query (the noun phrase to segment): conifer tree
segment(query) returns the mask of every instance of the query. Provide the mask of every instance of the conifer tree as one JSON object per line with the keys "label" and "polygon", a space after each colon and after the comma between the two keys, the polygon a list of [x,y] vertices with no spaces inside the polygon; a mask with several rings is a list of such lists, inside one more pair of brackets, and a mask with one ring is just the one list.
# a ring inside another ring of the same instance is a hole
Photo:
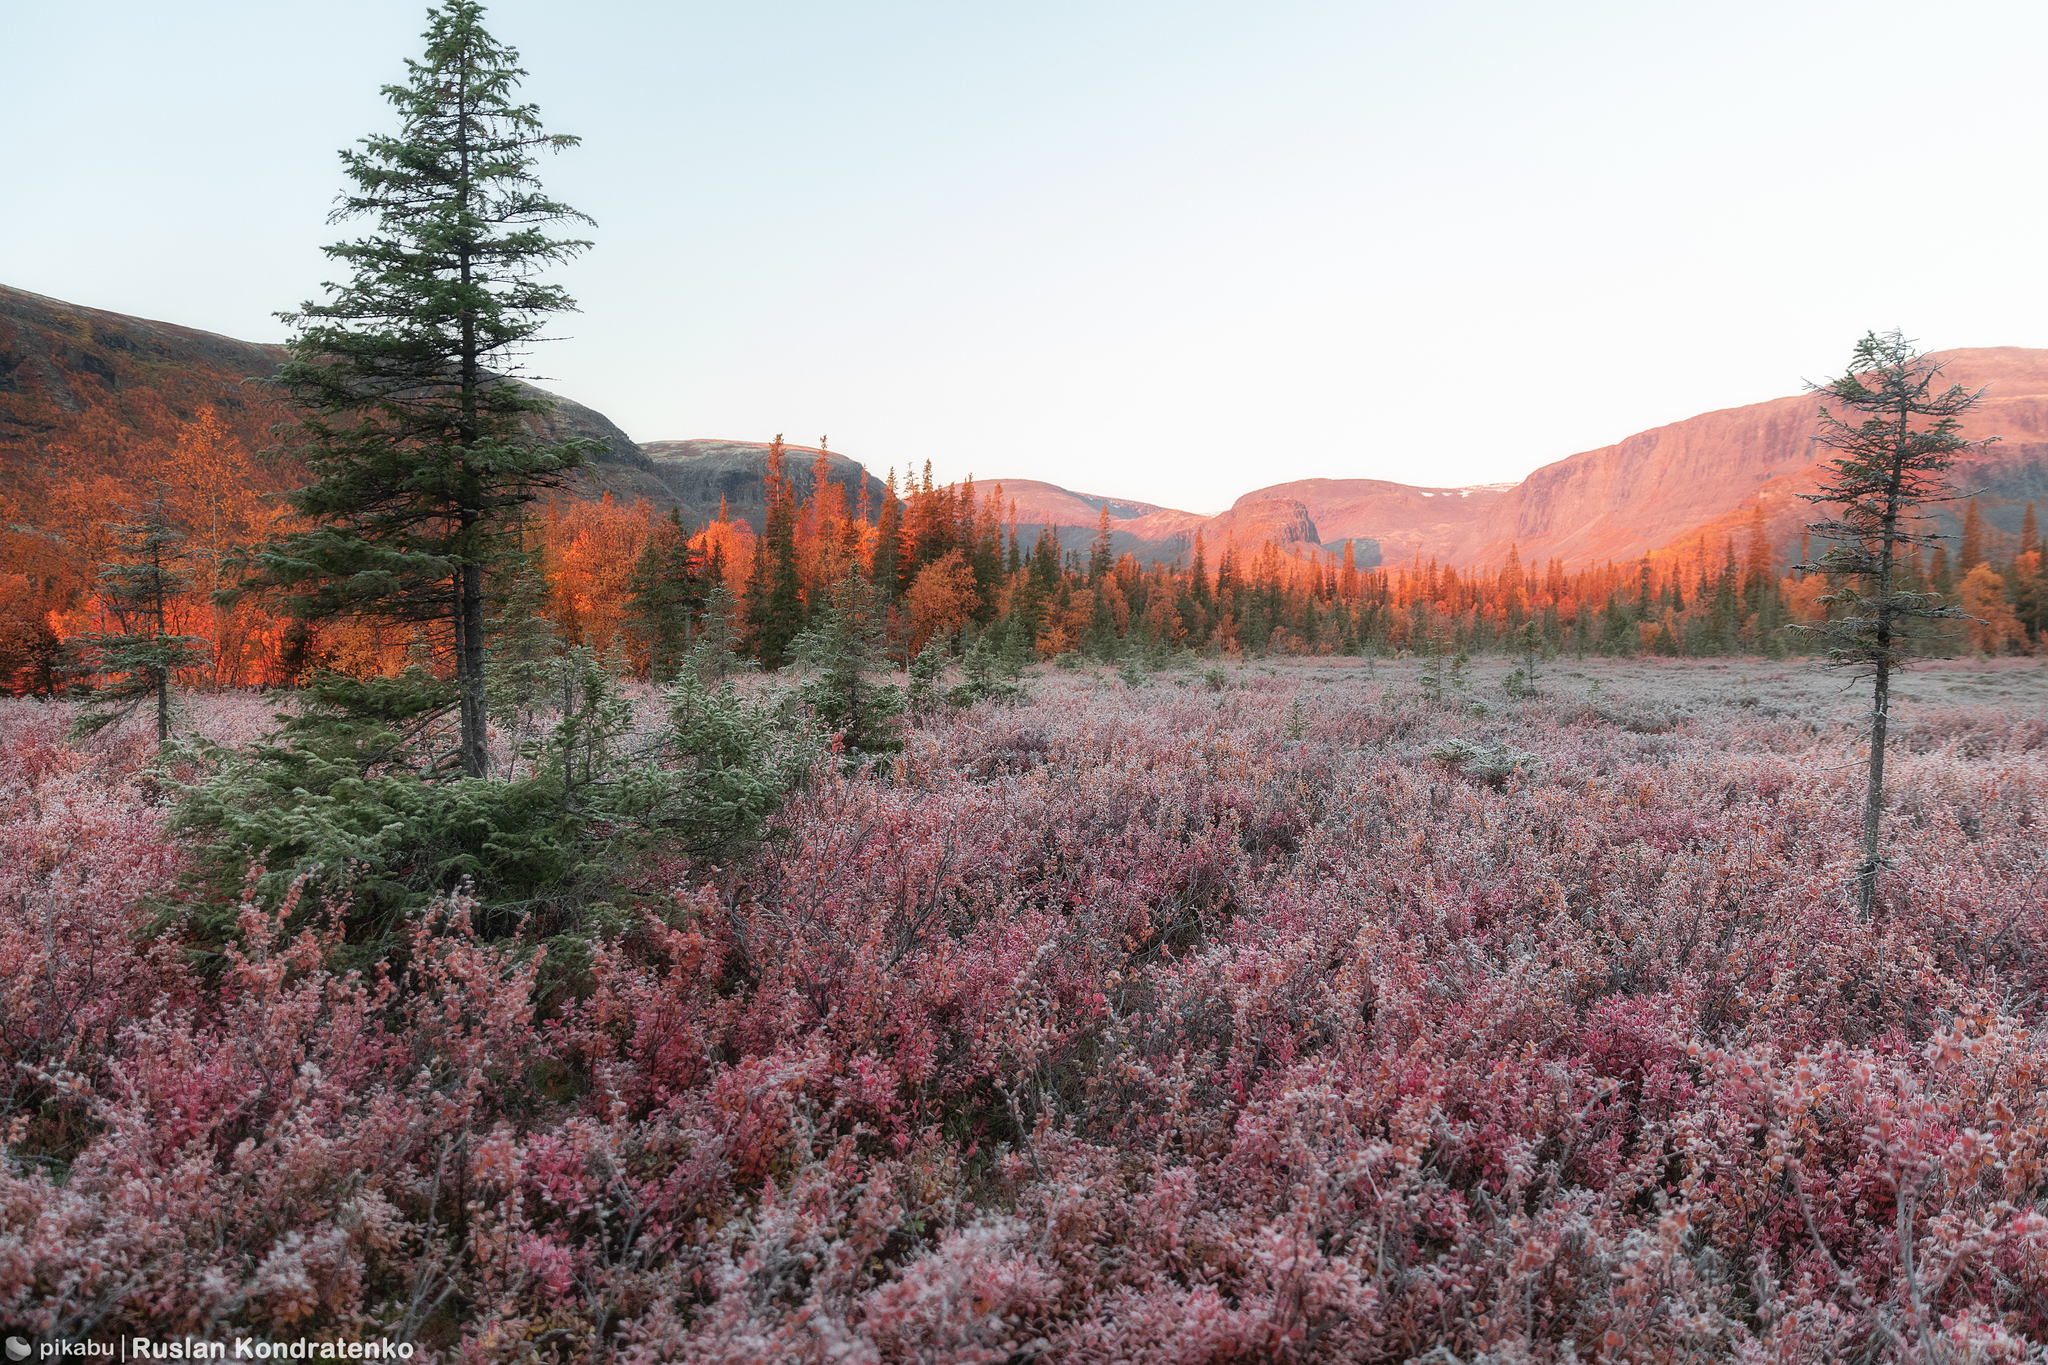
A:
{"label": "conifer tree", "polygon": [[1742,585],[1743,611],[1753,615],[1761,615],[1767,597],[1772,593],[1775,583],[1772,555],[1762,504],[1758,502],[1753,509],[1749,530],[1748,550]]}
{"label": "conifer tree", "polygon": [[1983,522],[1976,497],[1971,497],[1966,503],[1955,570],[1959,574],[1967,575],[1969,571],[1985,560]]}
{"label": "conifer tree", "polygon": [[748,623],[753,653],[764,668],[777,669],[785,662],[788,649],[804,627],[804,609],[795,540],[795,500],[784,466],[782,437],[779,433],[769,447],[766,481],[766,509],[763,535],[756,544],[755,561],[748,586]]}
{"label": "conifer tree", "polygon": [[871,583],[850,572],[835,584],[817,614],[816,629],[802,637],[798,650],[819,673],[799,689],[799,695],[828,730],[839,737],[842,748],[853,762],[902,750],[904,743],[901,717],[905,706],[904,695],[895,687],[870,681],[870,674],[887,667],[886,607]]}
{"label": "conifer tree", "polygon": [[[308,527],[264,548],[247,586],[284,590],[293,615],[309,620],[356,617],[417,625],[453,665],[453,689],[417,673],[407,707],[420,716],[454,705],[459,713],[459,771],[474,778],[486,774],[485,580],[519,508],[562,480],[596,443],[538,441],[526,423],[550,402],[516,380],[517,358],[554,314],[574,307],[562,288],[539,281],[537,271],[580,253],[589,242],[547,235],[550,225],[589,219],[543,194],[532,172],[536,152],[574,146],[575,138],[543,133],[535,106],[515,102],[518,55],[486,33],[476,0],[451,0],[429,15],[424,59],[407,62],[409,79],[382,92],[400,115],[400,132],[369,137],[341,156],[353,190],[342,197],[331,220],[371,218],[371,233],[324,249],[350,276],[285,319],[296,327],[280,382],[305,413],[299,454],[314,476],[289,502]],[[315,700],[345,710],[351,688]]]}
{"label": "conifer tree", "polygon": [[739,604],[719,576],[709,578],[713,584],[696,631],[694,643],[681,669],[708,689],[722,687],[732,675],[754,666],[742,653],[741,614]]}
{"label": "conifer tree", "polygon": [[659,683],[672,681],[689,653],[695,617],[703,606],[703,573],[698,554],[691,548],[677,509],[671,509],[670,517],[648,541],[628,581],[629,598],[624,608],[639,646],[646,652],[649,678]]}
{"label": "conifer tree", "polygon": [[886,483],[884,499],[877,515],[877,536],[871,567],[871,579],[886,603],[893,602],[901,593],[903,586],[900,580],[900,544],[902,529],[902,505],[899,499],[895,471],[892,466]]}
{"label": "conifer tree", "polygon": [[1113,540],[1107,503],[1099,509],[1097,532],[1091,547],[1088,565],[1088,581],[1091,587],[1098,585],[1114,566]]}
{"label": "conifer tree", "polygon": [[1939,545],[1939,538],[1915,528],[1927,519],[1922,507],[1946,499],[1945,472],[1972,443],[1962,438],[1959,419],[1983,395],[1957,386],[1935,390],[1941,369],[1896,330],[1884,335],[1869,332],[1855,347],[1848,374],[1811,389],[1863,418],[1853,426],[1822,406],[1816,440],[1838,453],[1829,463],[1833,476],[1806,499],[1838,508],[1836,517],[1810,524],[1807,530],[1830,546],[1822,556],[1795,569],[1826,574],[1832,589],[1824,598],[1831,619],[1817,626],[1833,666],[1854,668],[1873,679],[1861,860],[1855,878],[1859,915],[1872,915],[1878,873],[1890,673],[1911,659],[1911,625],[1918,620],[1962,617],[1961,611],[1938,604],[1935,596],[1900,589],[1905,550],[1916,545]]}
{"label": "conifer tree", "polygon": [[169,525],[162,490],[134,523],[111,525],[118,557],[104,566],[98,574],[98,597],[120,630],[90,635],[84,641],[100,681],[77,725],[81,733],[92,733],[130,714],[142,701],[154,699],[158,744],[168,741],[170,728],[170,682],[175,669],[197,667],[206,662],[201,639],[171,633],[168,608],[185,587],[183,534]]}
{"label": "conifer tree", "polygon": [[486,622],[489,636],[487,702],[489,712],[508,732],[511,763],[502,775],[508,780],[516,778],[526,739],[536,729],[535,716],[552,692],[560,667],[561,647],[548,612],[551,590],[537,550],[520,549],[495,578],[494,613]]}

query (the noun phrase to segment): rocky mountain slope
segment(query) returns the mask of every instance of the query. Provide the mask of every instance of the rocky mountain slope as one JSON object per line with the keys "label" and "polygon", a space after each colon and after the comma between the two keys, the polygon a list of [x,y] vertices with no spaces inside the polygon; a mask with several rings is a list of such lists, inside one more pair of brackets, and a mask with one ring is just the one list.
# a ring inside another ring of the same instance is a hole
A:
{"label": "rocky mountain slope", "polygon": [[[1424,489],[1372,480],[1320,479],[1257,490],[1246,499],[1300,499],[1325,540],[1348,534],[1379,538],[1391,563],[1419,556],[1461,566],[1500,563],[1512,545],[1526,565],[1558,557],[1567,567],[1630,558],[1708,538],[1717,547],[1762,505],[1772,540],[1782,553],[1797,544],[1801,525],[1817,515],[1798,494],[1814,490],[1829,452],[1813,443],[1818,397],[1799,394],[1695,416],[1541,467],[1518,484],[1467,489]],[[1963,425],[1966,436],[1998,439],[1959,463],[1951,483],[1962,493],[1978,492],[1986,521],[2010,534],[2017,531],[2025,502],[2048,493],[2048,351],[2009,347],[1960,349],[1935,354],[1948,381],[1985,394]],[[1960,514],[1950,506],[1936,520],[1953,533]]]}
{"label": "rocky mountain slope", "polygon": [[[665,492],[656,499],[680,507],[686,522],[699,526],[717,516],[722,504],[729,516],[748,521],[759,532],[765,519],[769,443],[708,439],[647,442],[638,448]],[[829,453],[830,480],[844,488],[849,508],[857,507],[864,483],[872,506],[878,507],[886,492],[884,483],[858,463],[838,453]],[[820,449],[784,444],[785,472],[799,498],[811,495],[812,468]]]}

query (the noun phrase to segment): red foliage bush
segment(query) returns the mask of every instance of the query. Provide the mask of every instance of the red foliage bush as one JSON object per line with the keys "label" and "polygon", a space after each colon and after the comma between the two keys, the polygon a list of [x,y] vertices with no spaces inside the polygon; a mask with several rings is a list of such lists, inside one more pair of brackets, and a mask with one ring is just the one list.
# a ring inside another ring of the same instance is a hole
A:
{"label": "red foliage bush", "polygon": [[[244,906],[245,947],[215,989],[130,931],[175,864],[129,774],[70,751],[32,707],[0,714],[9,785],[1,930],[0,1040],[15,1086],[0,1197],[0,1318],[38,1330],[406,1333],[460,1359],[1196,1362],[1444,1359],[2020,1359],[2048,1340],[2047,1053],[2035,1030],[2048,969],[2039,816],[2048,786],[2040,728],[1969,710],[1934,717],[1896,757],[1884,912],[1861,924],[1847,906],[1857,806],[1834,741],[1798,719],[1706,703],[1635,726],[1636,707],[1547,699],[1479,720],[1368,685],[1272,677],[1222,693],[1105,687],[1086,677],[1041,680],[1036,703],[931,720],[884,782],[821,773],[755,858],[677,873],[657,915],[598,948],[572,997],[540,1006],[531,952],[476,940],[459,900],[417,929],[402,972],[336,976],[320,930],[285,935],[283,907]],[[1429,757],[1447,739],[1510,743],[1539,764],[1495,783]]]}

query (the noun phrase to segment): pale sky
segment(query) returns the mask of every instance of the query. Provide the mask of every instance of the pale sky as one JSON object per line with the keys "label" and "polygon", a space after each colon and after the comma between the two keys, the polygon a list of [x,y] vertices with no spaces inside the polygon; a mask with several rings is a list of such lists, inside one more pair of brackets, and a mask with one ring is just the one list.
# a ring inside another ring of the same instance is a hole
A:
{"label": "pale sky", "polygon": [[[1540,465],[1697,412],[1775,397],[1836,372],[1863,331],[1899,327],[1928,347],[2048,344],[2048,132],[2038,91],[2048,48],[2048,6],[2020,3],[1239,3],[555,3],[497,0],[488,27],[520,52],[547,127],[585,140],[540,167],[548,190],[598,220],[593,251],[553,275],[582,305],[533,360],[550,387],[606,413],[637,439],[819,437],[877,471],[933,461],[938,476],[1020,477],[1210,513],[1260,485],[1320,475],[1447,485],[1514,480]],[[70,301],[262,341],[284,339],[276,319],[335,275],[318,248],[349,233],[324,219],[343,183],[335,150],[396,123],[377,93],[420,48],[424,4],[104,3],[86,8],[3,0],[0,281]]]}

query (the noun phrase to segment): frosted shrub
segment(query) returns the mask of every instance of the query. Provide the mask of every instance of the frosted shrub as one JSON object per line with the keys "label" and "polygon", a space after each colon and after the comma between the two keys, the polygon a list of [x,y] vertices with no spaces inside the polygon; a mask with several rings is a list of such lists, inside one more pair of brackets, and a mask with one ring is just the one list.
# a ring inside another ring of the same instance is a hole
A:
{"label": "frosted shrub", "polygon": [[1043,677],[1023,704],[930,709],[882,778],[826,770],[759,809],[759,851],[620,854],[621,930],[598,937],[566,989],[529,941],[481,942],[464,899],[439,899],[384,969],[342,972],[331,908],[250,896],[226,970],[202,983],[135,928],[161,919],[180,859],[128,762],[73,749],[31,709],[0,712],[10,855],[0,874],[0,1040],[13,1079],[0,1193],[0,1317],[35,1330],[408,1334],[441,1358],[474,1360],[1221,1361],[2030,1358],[2048,1335],[2044,999],[2048,954],[2039,835],[2048,767],[2037,729],[1990,711],[1928,709],[1893,765],[1893,876],[1874,918],[1860,924],[1845,892],[1857,797],[1831,736],[1804,716],[1611,693],[1592,708],[1553,687],[1484,722],[1417,701],[1403,678],[1319,686],[1254,670],[1228,690],[1105,687],[1087,673]]}

